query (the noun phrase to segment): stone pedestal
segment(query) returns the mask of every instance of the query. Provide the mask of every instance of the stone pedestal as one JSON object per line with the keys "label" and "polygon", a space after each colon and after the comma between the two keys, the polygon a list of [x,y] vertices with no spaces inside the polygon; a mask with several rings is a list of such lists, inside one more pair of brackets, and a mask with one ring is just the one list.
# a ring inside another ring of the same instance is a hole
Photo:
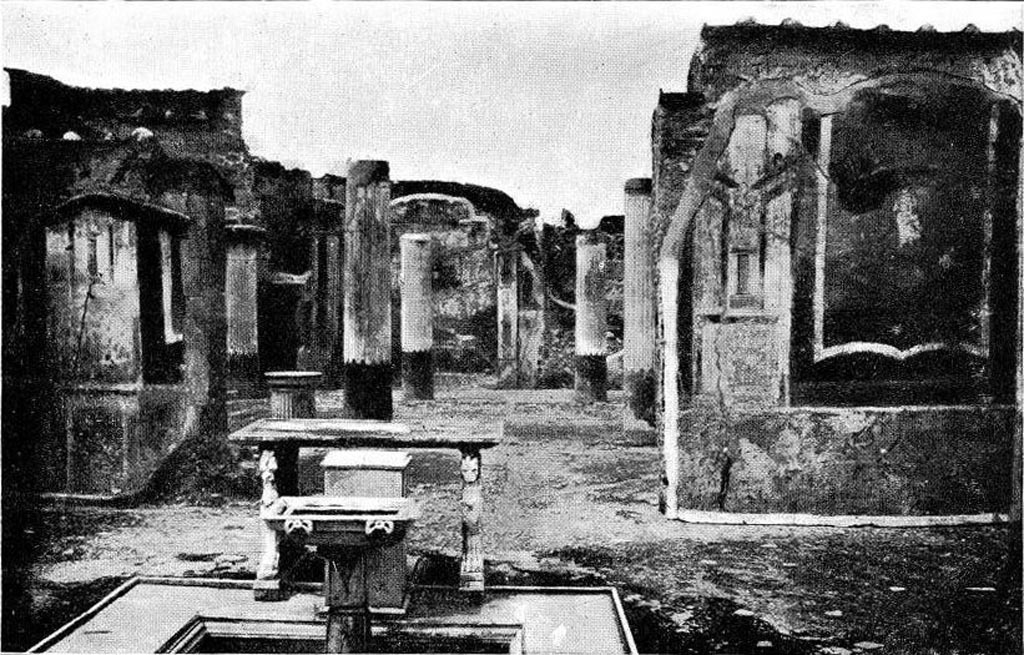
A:
{"label": "stone pedestal", "polygon": [[[397,498],[406,497],[406,470],[411,459],[408,453],[399,451],[348,449],[329,451],[322,463],[324,474],[324,494],[329,497]],[[398,541],[366,550],[360,565],[365,569],[359,582],[364,586],[368,604],[376,608],[402,609],[405,600],[407,581],[405,541]],[[334,575],[329,561],[325,573],[325,579],[331,582]]]}
{"label": "stone pedestal", "polygon": [[319,385],[323,375],[319,372],[307,371],[275,371],[266,373],[265,377],[270,395],[270,408],[272,417],[281,419],[298,418],[312,418],[316,417],[315,392]]}

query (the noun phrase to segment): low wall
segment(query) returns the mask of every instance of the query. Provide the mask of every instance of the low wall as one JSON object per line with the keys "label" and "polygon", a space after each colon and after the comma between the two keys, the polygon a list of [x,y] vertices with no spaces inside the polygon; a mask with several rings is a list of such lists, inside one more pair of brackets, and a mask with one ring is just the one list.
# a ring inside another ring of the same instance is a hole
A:
{"label": "low wall", "polygon": [[1005,406],[946,406],[942,407],[854,408],[801,407],[732,415],[725,420],[713,409],[694,408],[683,413],[680,446],[679,508],[736,512],[792,512],[820,514],[933,515],[1002,512],[1009,510],[1014,408]]}
{"label": "low wall", "polygon": [[183,440],[187,413],[184,389],[179,385],[74,385],[57,389],[57,402],[52,413],[50,429],[40,442],[42,476],[48,483],[41,489],[48,491],[106,495],[126,494],[140,490],[165,459]]}

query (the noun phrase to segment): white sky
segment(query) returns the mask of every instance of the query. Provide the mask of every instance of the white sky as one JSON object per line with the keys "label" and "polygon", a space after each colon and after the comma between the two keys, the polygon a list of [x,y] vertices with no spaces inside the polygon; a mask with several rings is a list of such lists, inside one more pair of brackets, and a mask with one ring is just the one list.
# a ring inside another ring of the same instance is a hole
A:
{"label": "white sky", "polygon": [[1022,3],[1008,2],[832,2],[522,3],[180,3],[62,2],[1,2],[3,65],[50,75],[68,84],[99,87],[205,89],[229,86],[245,90],[243,132],[252,153],[313,171],[343,174],[348,158],[389,159],[393,179],[440,179],[475,183],[502,189],[523,206],[538,207],[549,220],[566,206],[587,226],[607,214],[622,213],[623,184],[626,178],[650,175],[650,120],[659,89],[684,91],[688,64],[703,23],[730,24],[748,16],[773,25],[790,16],[810,26],[842,21],[861,29],[885,23],[896,29],[914,29],[928,22],[941,31],[955,31],[970,22],[987,31],[1003,31],[1022,24]]}

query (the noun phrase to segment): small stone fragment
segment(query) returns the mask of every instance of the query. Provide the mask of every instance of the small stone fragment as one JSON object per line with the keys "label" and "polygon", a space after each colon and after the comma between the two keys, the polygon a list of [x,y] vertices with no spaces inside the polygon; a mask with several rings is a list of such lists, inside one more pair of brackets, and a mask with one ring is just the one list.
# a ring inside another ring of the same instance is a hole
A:
{"label": "small stone fragment", "polygon": [[843,615],[842,611],[838,610],[830,610],[823,613],[827,616],[832,617],[839,617],[843,616]]}
{"label": "small stone fragment", "polygon": [[778,548],[778,545],[774,543],[770,542],[766,542],[759,547],[769,549],[774,549]]}
{"label": "small stone fragment", "polygon": [[705,560],[700,560],[700,564],[702,565],[709,566],[715,566],[719,563],[717,561],[709,559],[703,559]]}
{"label": "small stone fragment", "polygon": [[754,612],[746,609],[736,609],[733,614],[736,616],[754,616]]}
{"label": "small stone fragment", "polygon": [[996,591],[995,587],[984,586],[982,587],[967,587],[965,591],[972,592],[990,593]]}
{"label": "small stone fragment", "polygon": [[756,648],[773,648],[773,642],[766,640],[757,641]]}
{"label": "small stone fragment", "polygon": [[867,641],[861,641],[854,644],[855,648],[868,651],[875,650],[883,648],[883,644],[875,642]]}
{"label": "small stone fragment", "polygon": [[888,591],[895,592],[901,592],[906,591],[906,588],[901,586],[890,586]]}

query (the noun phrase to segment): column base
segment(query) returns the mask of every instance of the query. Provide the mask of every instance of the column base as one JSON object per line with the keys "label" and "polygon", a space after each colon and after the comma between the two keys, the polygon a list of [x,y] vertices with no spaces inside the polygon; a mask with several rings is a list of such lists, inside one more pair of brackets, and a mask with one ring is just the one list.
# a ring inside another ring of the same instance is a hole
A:
{"label": "column base", "polygon": [[604,354],[596,355],[576,355],[575,387],[577,400],[582,403],[607,402],[607,360]]}
{"label": "column base", "polygon": [[626,420],[643,421],[652,428],[656,426],[656,404],[657,382],[653,369],[625,371],[623,383],[626,399],[625,415]]}
{"label": "column base", "polygon": [[402,370],[402,377],[403,397],[407,400],[434,400],[434,383],[433,354],[431,350],[409,352],[403,351],[401,364]]}
{"label": "column base", "polygon": [[393,417],[393,403],[391,389],[392,367],[390,362],[374,364],[347,362],[345,366],[345,386],[343,411],[345,418],[390,421]]}
{"label": "column base", "polygon": [[477,592],[482,593],[485,589],[483,572],[479,572],[463,571],[460,575],[460,581],[459,590],[463,592]]}

